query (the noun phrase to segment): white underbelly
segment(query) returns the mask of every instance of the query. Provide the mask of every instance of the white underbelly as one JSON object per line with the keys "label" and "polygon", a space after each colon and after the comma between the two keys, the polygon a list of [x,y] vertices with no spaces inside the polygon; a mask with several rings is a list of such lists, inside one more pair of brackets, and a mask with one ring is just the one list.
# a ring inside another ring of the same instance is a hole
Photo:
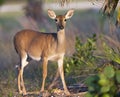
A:
{"label": "white underbelly", "polygon": [[[48,57],[47,59],[52,61],[56,61],[62,58],[63,58],[64,54],[64,53],[60,54],[55,54]],[[41,57],[29,55],[29,57],[33,59],[33,60],[40,61],[41,59]]]}
{"label": "white underbelly", "polygon": [[58,54],[52,55],[48,57],[48,60],[55,61],[60,60],[58,59],[63,58],[64,54],[62,53],[63,54]]}
{"label": "white underbelly", "polygon": [[34,60],[39,61],[41,60],[41,57],[38,57],[30,55],[28,56]]}

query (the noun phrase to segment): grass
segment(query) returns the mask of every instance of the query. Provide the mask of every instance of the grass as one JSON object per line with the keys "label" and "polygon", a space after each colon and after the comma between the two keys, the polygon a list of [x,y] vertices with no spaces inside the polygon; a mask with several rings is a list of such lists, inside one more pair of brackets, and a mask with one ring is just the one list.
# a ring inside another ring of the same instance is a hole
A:
{"label": "grass", "polygon": [[1,71],[0,74],[0,97],[4,97],[2,96],[7,97],[13,97],[13,93],[14,95],[16,91],[16,86],[17,84],[16,83],[17,81],[15,77],[15,73],[13,71],[9,70],[3,70],[5,71]]}

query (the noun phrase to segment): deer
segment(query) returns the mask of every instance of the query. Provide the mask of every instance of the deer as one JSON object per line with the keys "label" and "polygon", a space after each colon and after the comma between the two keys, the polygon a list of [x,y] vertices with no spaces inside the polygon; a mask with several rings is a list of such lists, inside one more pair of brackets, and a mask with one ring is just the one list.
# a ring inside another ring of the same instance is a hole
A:
{"label": "deer", "polygon": [[66,84],[64,76],[63,61],[66,49],[66,41],[65,32],[66,20],[72,17],[74,13],[74,10],[72,9],[68,10],[68,11],[66,14],[62,15],[56,15],[54,11],[50,9],[48,9],[48,15],[51,19],[55,20],[56,25],[57,29],[57,32],[55,33],[44,32],[40,32],[29,29],[24,29],[16,33],[13,40],[14,40],[14,47],[18,55],[19,55],[20,63],[18,71],[17,82],[18,86],[18,90],[19,94],[27,95],[27,92],[24,84],[23,75],[24,69],[28,64],[30,62],[29,58],[30,59],[38,61],[42,60],[42,66],[43,70],[42,75],[43,76],[41,89],[40,92],[44,91],[45,82],[47,75],[47,69],[48,61],[56,61],[58,64],[58,68],[59,72],[63,87],[65,94],[70,95],[70,93],[66,85]]}

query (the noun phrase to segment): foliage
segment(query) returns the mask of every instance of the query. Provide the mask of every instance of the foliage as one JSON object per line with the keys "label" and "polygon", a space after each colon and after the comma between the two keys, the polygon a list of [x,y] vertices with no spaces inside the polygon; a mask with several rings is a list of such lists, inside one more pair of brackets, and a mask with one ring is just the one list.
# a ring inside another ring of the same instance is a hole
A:
{"label": "foliage", "polygon": [[111,65],[109,64],[110,65],[105,66],[103,70],[103,71],[96,75],[88,77],[86,81],[86,83],[88,87],[88,91],[85,97],[117,97],[117,92],[119,91],[117,91],[119,87],[118,87],[120,83],[120,70],[119,70]]}
{"label": "foliage", "polygon": [[6,0],[0,0],[0,5],[2,5],[5,1]]}
{"label": "foliage", "polygon": [[107,45],[104,43],[103,42],[104,54],[104,58],[115,62],[119,64],[120,64],[120,52],[119,48],[116,50],[112,48],[111,48]]}
{"label": "foliage", "polygon": [[[103,67],[104,68],[100,68],[100,72],[97,74],[93,76],[91,76],[86,79],[86,83],[88,87],[88,91],[85,97],[118,97],[117,94],[119,89],[120,79],[120,71],[116,65],[112,66],[114,65],[112,64],[113,65],[109,64],[108,65]],[[100,57],[103,59],[101,60],[109,60],[111,63],[111,61],[117,63],[115,64],[120,64],[120,51],[119,49],[115,49],[114,47],[114,49],[110,47],[105,43],[103,43],[103,51],[104,55]]]}
{"label": "foliage", "polygon": [[[78,38],[76,38],[76,43],[75,48],[76,52],[74,54],[71,58],[67,58],[65,59],[66,65],[66,71],[69,75],[69,73],[74,73],[74,77],[76,73],[77,74],[82,74],[80,73],[86,74],[85,69],[88,69],[88,72],[86,73],[91,73],[90,67],[91,68],[94,70],[96,70],[96,67],[98,63],[98,57],[102,59],[100,60],[108,60],[114,62],[118,64],[120,64],[120,52],[118,48],[117,50],[110,47],[104,42],[103,45],[103,55],[101,56],[95,56],[94,53],[96,50],[96,37],[94,34],[93,37],[86,39],[88,40],[84,43],[81,43],[80,39]],[[114,66],[113,66],[110,64],[106,66],[103,68],[98,69],[100,70],[98,74],[91,76],[87,78],[85,83],[86,83],[88,87],[88,91],[85,97],[117,97],[118,89],[119,91],[120,77],[120,70]],[[95,71],[94,72],[95,74]]]}
{"label": "foliage", "polygon": [[[77,37],[76,39],[75,48],[76,52],[74,53],[72,57],[66,57],[65,60],[66,67],[65,67],[66,69],[65,70],[67,73],[68,74],[74,73],[74,75],[76,74],[80,74],[84,72],[84,74],[87,70],[89,72],[90,69],[94,71],[95,67],[96,67],[95,64],[97,59],[94,54],[94,52],[96,49],[96,35],[93,35],[90,39],[89,37],[85,43],[83,43],[79,40],[81,39]],[[81,73],[80,71],[81,68]],[[85,68],[86,67],[88,68]]]}

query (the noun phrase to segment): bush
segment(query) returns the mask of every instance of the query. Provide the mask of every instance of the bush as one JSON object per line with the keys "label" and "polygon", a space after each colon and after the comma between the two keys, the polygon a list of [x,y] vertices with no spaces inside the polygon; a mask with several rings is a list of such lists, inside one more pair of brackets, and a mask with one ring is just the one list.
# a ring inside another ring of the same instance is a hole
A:
{"label": "bush", "polygon": [[67,75],[72,75],[70,76],[74,75],[74,77],[77,76],[84,75],[82,74],[87,75],[91,73],[94,73],[97,66],[96,63],[98,58],[94,55],[94,53],[96,50],[96,37],[95,33],[92,37],[88,38],[86,42],[84,43],[81,42],[80,38],[77,37],[76,40],[75,46],[75,50],[76,52],[70,57],[66,57],[64,61],[65,64],[67,64],[63,66],[65,66],[65,71]]}
{"label": "bush", "polygon": [[109,64],[110,65],[105,66],[102,72],[100,72],[100,73],[93,76],[91,76],[86,79],[86,83],[88,87],[88,91],[85,97],[118,97],[117,94],[119,89],[120,79],[120,70],[116,69],[116,68]]}
{"label": "bush", "polygon": [[[88,92],[85,97],[119,97],[118,93],[120,81],[120,71],[118,67],[116,66],[120,64],[120,53],[119,49],[114,49],[112,48],[107,45],[105,44],[107,43],[103,43],[103,53],[104,53],[102,57],[101,55],[102,60],[107,60],[109,61],[108,65],[104,66],[104,64],[100,69],[99,67],[100,72],[97,74],[93,76],[88,77],[86,80],[86,84],[88,87]],[[112,65],[111,63],[112,61]]]}
{"label": "bush", "polygon": [[111,61],[116,62],[118,64],[120,64],[120,49],[118,47],[116,50],[112,48],[111,48],[105,43],[103,43],[104,53],[103,59],[104,58]]}

